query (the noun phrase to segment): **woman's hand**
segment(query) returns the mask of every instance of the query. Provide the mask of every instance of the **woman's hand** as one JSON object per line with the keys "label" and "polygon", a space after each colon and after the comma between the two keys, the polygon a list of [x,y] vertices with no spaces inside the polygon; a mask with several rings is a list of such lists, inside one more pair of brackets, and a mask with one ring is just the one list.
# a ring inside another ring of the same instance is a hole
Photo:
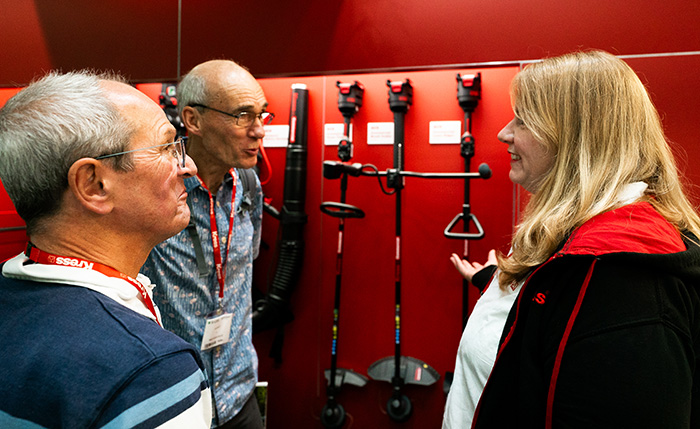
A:
{"label": "woman's hand", "polygon": [[491,265],[497,265],[497,260],[496,256],[495,249],[491,249],[488,254],[487,261],[483,265],[478,263],[470,263],[469,261],[462,259],[458,255],[453,253],[450,258],[451,261],[455,267],[460,273],[467,281],[471,281],[474,274],[482,269],[486,266]]}

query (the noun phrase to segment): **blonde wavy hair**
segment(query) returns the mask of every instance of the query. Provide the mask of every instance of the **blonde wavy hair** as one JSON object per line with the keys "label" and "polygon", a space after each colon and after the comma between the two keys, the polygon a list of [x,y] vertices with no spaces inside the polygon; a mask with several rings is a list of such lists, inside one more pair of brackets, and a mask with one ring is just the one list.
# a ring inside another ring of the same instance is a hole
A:
{"label": "blonde wavy hair", "polygon": [[539,182],[539,189],[530,199],[512,240],[513,251],[509,257],[499,255],[500,283],[503,287],[525,278],[534,267],[546,261],[571,231],[598,214],[614,209],[619,205],[617,195],[625,184],[641,181],[648,185],[643,198],[651,203],[659,213],[680,231],[689,231],[700,237],[700,219],[684,193],[674,158],[664,134],[659,116],[643,84],[633,70],[623,61],[608,53],[600,51],[588,51],[568,54],[528,65],[514,79],[511,85],[512,103],[517,116],[555,158],[552,167]]}

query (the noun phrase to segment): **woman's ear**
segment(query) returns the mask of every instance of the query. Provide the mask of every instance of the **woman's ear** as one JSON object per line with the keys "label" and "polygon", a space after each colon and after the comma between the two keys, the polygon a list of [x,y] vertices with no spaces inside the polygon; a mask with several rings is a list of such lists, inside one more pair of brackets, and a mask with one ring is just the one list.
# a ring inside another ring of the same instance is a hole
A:
{"label": "woman's ear", "polygon": [[199,112],[194,108],[190,106],[185,106],[181,114],[181,119],[186,128],[189,135],[201,135],[201,116]]}
{"label": "woman's ear", "polygon": [[68,174],[68,186],[78,202],[85,208],[98,214],[108,214],[113,208],[113,202],[110,194],[111,190],[111,186],[114,174],[113,170],[105,166],[101,161],[90,158],[81,158],[74,163],[70,168]]}

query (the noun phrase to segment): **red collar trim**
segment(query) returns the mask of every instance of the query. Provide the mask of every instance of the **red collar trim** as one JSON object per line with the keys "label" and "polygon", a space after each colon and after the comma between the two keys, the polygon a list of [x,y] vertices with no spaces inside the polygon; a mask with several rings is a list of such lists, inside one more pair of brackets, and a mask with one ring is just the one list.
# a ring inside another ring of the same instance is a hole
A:
{"label": "red collar trim", "polygon": [[596,216],[577,229],[573,233],[559,254],[574,255],[591,254],[598,255],[611,253],[630,252],[653,254],[664,254],[680,252],[686,250],[678,230],[664,218],[647,202],[639,202],[623,206],[619,208]]}

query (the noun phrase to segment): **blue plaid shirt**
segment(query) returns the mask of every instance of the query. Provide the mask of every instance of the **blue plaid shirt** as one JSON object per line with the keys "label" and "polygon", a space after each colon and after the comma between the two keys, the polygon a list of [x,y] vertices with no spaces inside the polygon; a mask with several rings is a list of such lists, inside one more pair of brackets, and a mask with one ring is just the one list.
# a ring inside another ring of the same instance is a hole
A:
{"label": "blue plaid shirt", "polygon": [[[223,302],[223,309],[233,315],[230,339],[226,344],[201,352],[213,396],[213,405],[217,412],[212,425],[216,426],[225,423],[236,415],[253,392],[257,380],[258,360],[252,341],[252,264],[259,251],[262,211],[262,190],[257,176],[250,210],[240,210],[244,189],[239,177],[237,181],[235,203],[237,213],[234,219],[234,229],[230,249],[227,242],[228,237],[233,179],[228,173],[214,197],[216,221],[219,235],[222,260],[229,249],[225,267],[226,278]],[[206,317],[219,307],[219,284],[215,273],[209,209],[209,194],[196,177],[184,179],[193,209],[192,214],[209,272],[206,276],[200,278],[193,242],[188,231],[184,230],[154,248],[141,271],[157,286],[154,290],[154,299],[160,309],[164,327],[173,332],[200,349]]]}

